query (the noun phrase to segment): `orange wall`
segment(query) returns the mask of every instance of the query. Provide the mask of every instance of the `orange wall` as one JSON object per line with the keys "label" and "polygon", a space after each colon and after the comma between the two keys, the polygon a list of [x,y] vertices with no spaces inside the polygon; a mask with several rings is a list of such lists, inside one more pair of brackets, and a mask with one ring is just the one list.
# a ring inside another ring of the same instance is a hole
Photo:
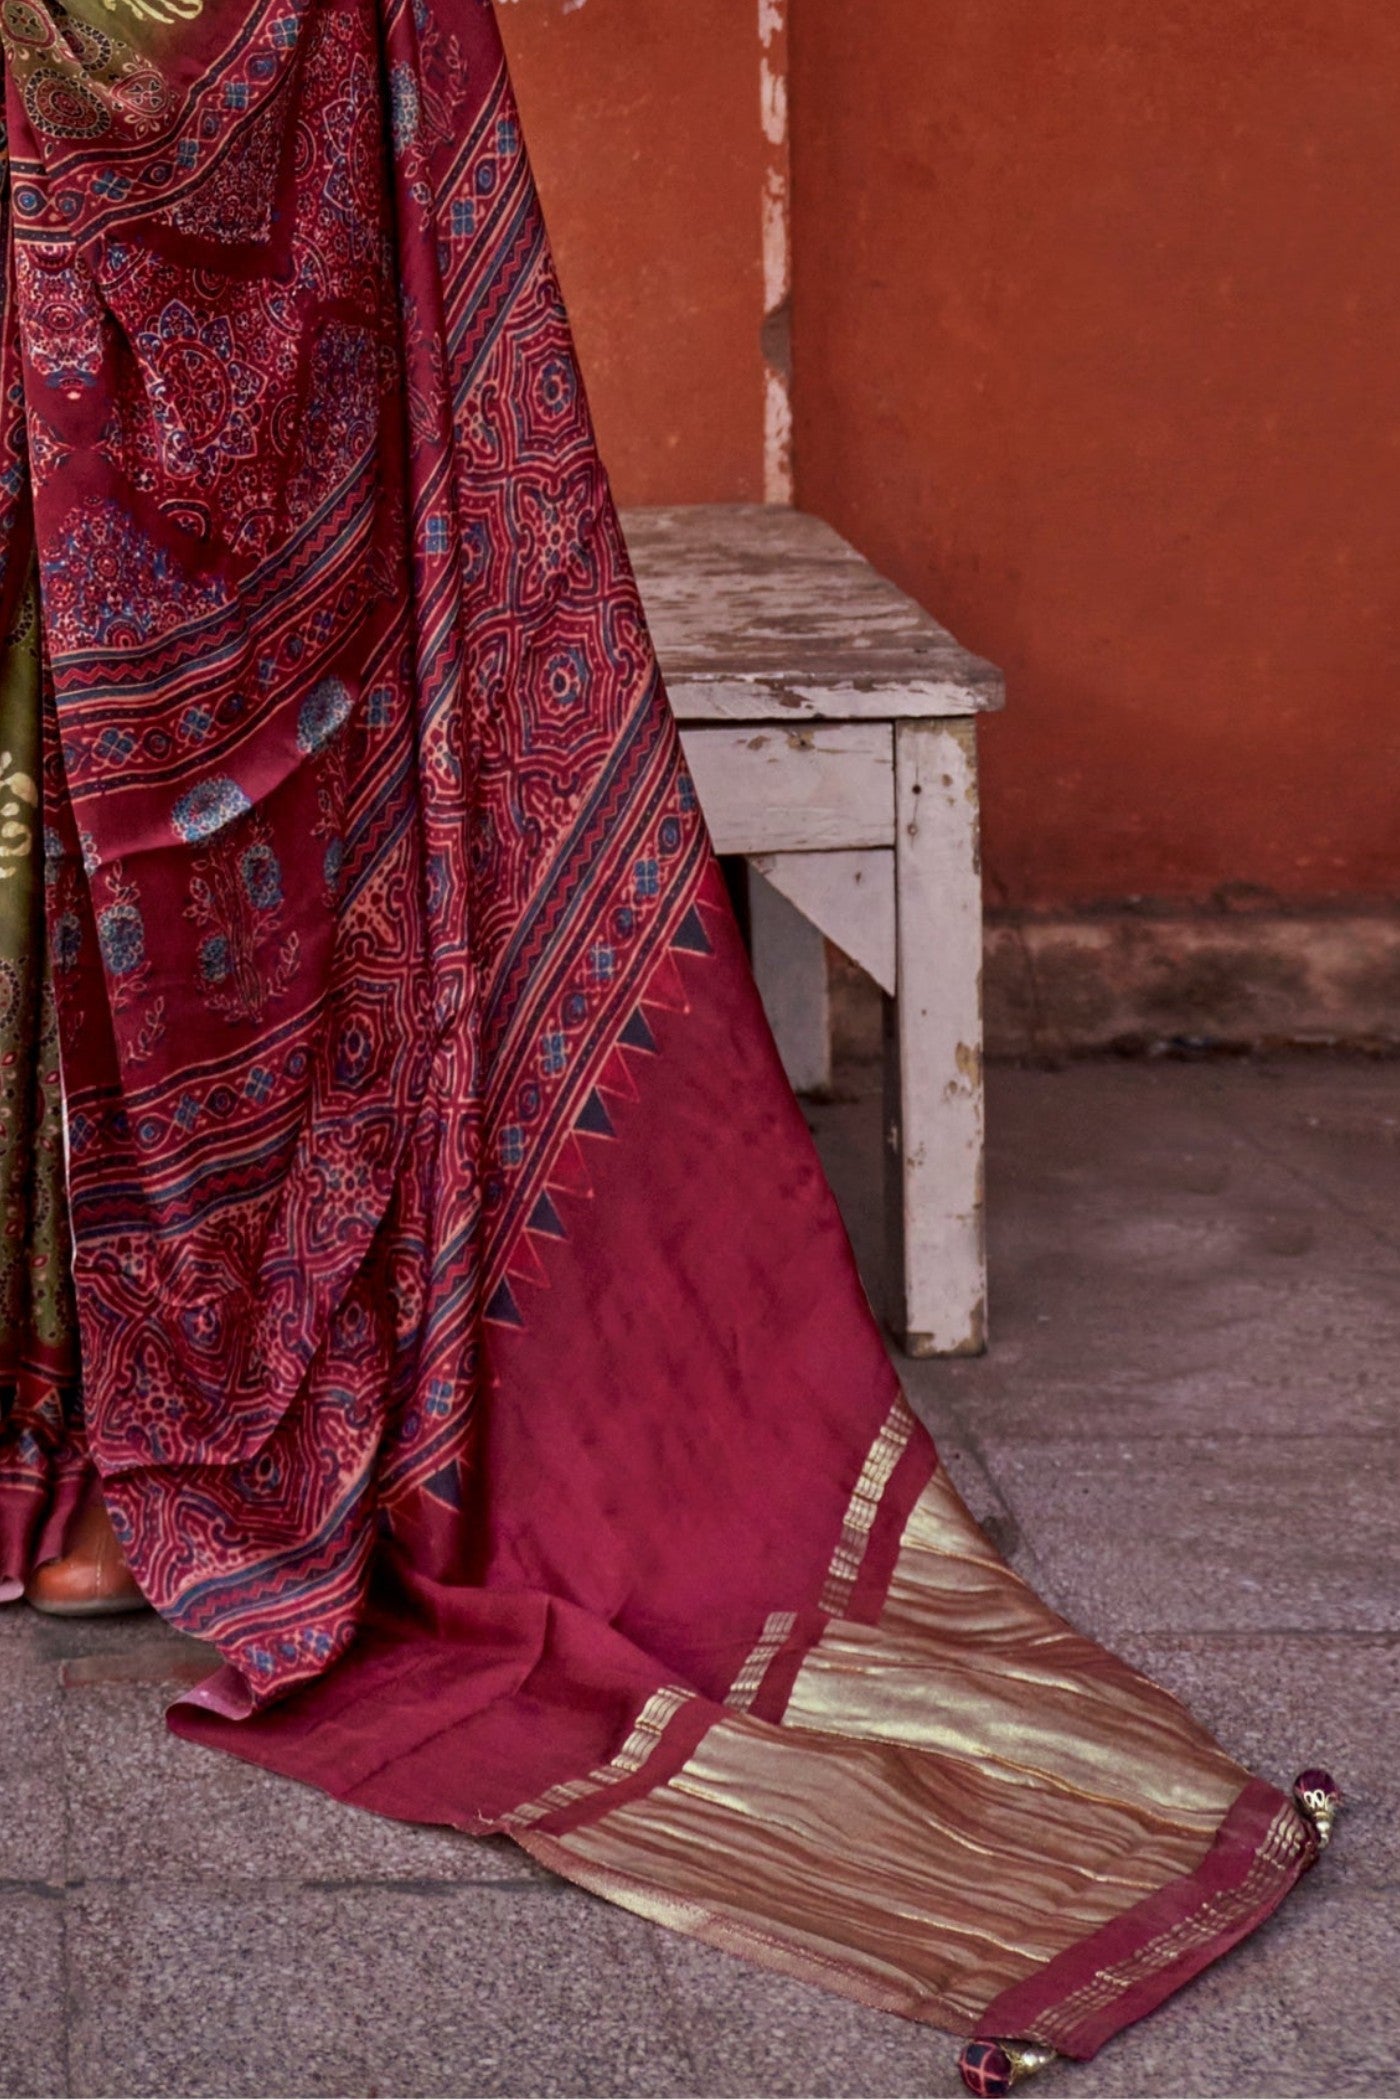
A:
{"label": "orange wall", "polygon": [[[1045,907],[1139,896],[1194,901],[1235,886],[1298,900],[1400,897],[1400,10],[1369,0],[1170,0],[1112,7],[1085,0],[791,0],[798,493],[1010,674],[1009,710],[985,735],[987,867],[994,899]],[[762,484],[760,141],[756,0],[515,0],[499,9],[609,467],[624,502],[758,497]]]}
{"label": "orange wall", "polygon": [[623,502],[758,499],[763,477],[762,289],[759,222],[762,167],[756,0],[516,0],[497,10],[606,460]]}
{"label": "orange wall", "polygon": [[1035,906],[1143,895],[1197,901],[1226,884],[1256,885],[1289,899],[1400,896],[1400,10],[1375,0],[1128,0],[792,0],[798,501],[823,513],[1010,676],[1009,713],[985,736],[987,865],[994,897]]}

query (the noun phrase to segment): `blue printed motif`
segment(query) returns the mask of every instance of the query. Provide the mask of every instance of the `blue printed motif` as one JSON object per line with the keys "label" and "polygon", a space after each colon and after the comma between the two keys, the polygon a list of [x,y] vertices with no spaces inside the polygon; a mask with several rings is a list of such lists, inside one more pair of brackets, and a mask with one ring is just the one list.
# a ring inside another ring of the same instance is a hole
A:
{"label": "blue printed motif", "polygon": [[222,932],[208,935],[199,945],[198,958],[201,981],[207,986],[217,986],[227,981],[232,965],[230,944],[228,939]]}
{"label": "blue printed motif", "polygon": [[537,389],[539,406],[547,416],[557,416],[573,410],[577,396],[577,378],[570,362],[561,356],[551,358],[542,365],[537,374]]}
{"label": "blue printed motif", "polygon": [[193,743],[205,740],[214,728],[214,718],[209,708],[202,703],[192,703],[183,713],[178,725],[178,733],[182,741]]}
{"label": "blue printed motif", "polygon": [[354,703],[349,688],[341,679],[331,676],[320,681],[303,700],[299,713],[297,728],[297,740],[301,750],[309,755],[320,751],[349,716]]}
{"label": "blue printed motif", "polygon": [[272,847],[265,842],[256,842],[244,851],[240,858],[240,875],[249,903],[259,912],[271,911],[282,902],[283,894],[280,864]]}
{"label": "blue printed motif", "polygon": [[352,1021],[343,1028],[337,1041],[334,1067],[337,1084],[352,1088],[360,1086],[370,1072],[374,1056],[374,1043],[366,1027],[357,1021]]}
{"label": "blue printed motif", "polygon": [[550,704],[558,710],[576,708],[586,696],[588,681],[588,665],[585,652],[579,647],[568,647],[552,654],[544,667],[545,688]]}
{"label": "blue printed motif", "polygon": [[124,902],[111,905],[97,914],[97,929],[100,948],[105,966],[113,976],[126,977],[139,968],[145,957],[145,933],[141,913],[135,905]]}
{"label": "blue printed motif", "polygon": [[69,970],[77,965],[82,945],[82,924],[76,913],[70,910],[59,915],[53,926],[53,951],[55,963],[59,969]]}
{"label": "blue printed motif", "polygon": [[224,608],[228,594],[221,580],[185,570],[166,549],[139,531],[116,503],[104,498],[79,505],[69,512],[64,531],[44,558],[43,582],[45,613],[56,654],[140,645]]}
{"label": "blue printed motif", "polygon": [[420,95],[417,80],[408,65],[396,64],[391,71],[390,81],[391,126],[395,151],[401,155],[413,144],[418,132],[421,115]]}
{"label": "blue printed motif", "polygon": [[152,325],[134,335],[166,472],[182,480],[208,480],[233,459],[255,460],[266,375],[239,354],[239,337],[226,313],[203,316],[177,297],[166,304]]}
{"label": "blue printed motif", "polygon": [[170,819],[178,836],[187,843],[197,843],[208,839],[251,809],[249,798],[234,780],[226,776],[215,776],[190,790],[175,803]]}

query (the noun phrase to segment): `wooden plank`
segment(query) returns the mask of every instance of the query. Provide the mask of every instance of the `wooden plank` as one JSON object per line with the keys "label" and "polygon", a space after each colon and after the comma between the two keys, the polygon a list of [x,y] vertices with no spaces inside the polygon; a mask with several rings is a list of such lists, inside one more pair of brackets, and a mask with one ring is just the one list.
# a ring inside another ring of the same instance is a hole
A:
{"label": "wooden plank", "polygon": [[995,667],[964,649],[929,613],[877,571],[823,521],[783,506],[703,505],[627,512],[623,523],[647,614],[678,717],[683,720],[807,718],[856,719],[969,714],[1001,705],[1003,680]]}
{"label": "wooden plank", "polygon": [[825,939],[815,924],[765,880],[755,875],[749,886],[750,941],[754,974],[788,1079],[798,1094],[828,1090],[831,1083],[830,997]]}
{"label": "wooden plank", "polygon": [[893,735],[888,724],[848,724],[810,728],[700,728],[684,730],[682,739],[698,794],[718,852],[745,854],[889,845],[894,837]]}
{"label": "wooden plank", "polygon": [[983,1218],[984,1097],[981,1004],[982,926],[975,726],[969,722],[901,724],[896,732],[898,997],[888,1034],[886,1117],[894,1157],[889,1178],[892,1270],[899,1288],[893,1323],[913,1356],[976,1354],[986,1347],[986,1281]]}
{"label": "wooden plank", "polygon": [[986,710],[991,703],[970,698],[965,686],[923,679],[903,685],[868,688],[853,684],[786,683],[779,679],[722,677],[711,680],[684,674],[667,678],[667,693],[672,710],[682,725],[728,722],[742,723],[955,718]]}
{"label": "wooden plank", "polygon": [[753,858],[749,865],[792,904],[887,994],[896,991],[896,932],[895,855],[892,848],[814,853],[767,854]]}

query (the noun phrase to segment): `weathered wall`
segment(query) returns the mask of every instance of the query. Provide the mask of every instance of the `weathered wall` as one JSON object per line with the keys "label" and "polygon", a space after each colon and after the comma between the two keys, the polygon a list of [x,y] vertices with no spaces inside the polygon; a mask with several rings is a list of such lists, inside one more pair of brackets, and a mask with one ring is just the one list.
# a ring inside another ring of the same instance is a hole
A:
{"label": "weathered wall", "polygon": [[1253,885],[1284,900],[1400,897],[1400,11],[1363,0],[1169,0],[1138,8],[1072,0],[793,0],[792,49],[798,493],[1010,674],[1009,713],[986,736],[986,860],[994,900],[1046,909],[1139,896],[1189,903]]}
{"label": "weathered wall", "polygon": [[763,493],[764,372],[761,342],[764,300],[759,207],[767,157],[760,123],[757,0],[518,0],[497,8],[606,459],[623,502],[759,499]]}

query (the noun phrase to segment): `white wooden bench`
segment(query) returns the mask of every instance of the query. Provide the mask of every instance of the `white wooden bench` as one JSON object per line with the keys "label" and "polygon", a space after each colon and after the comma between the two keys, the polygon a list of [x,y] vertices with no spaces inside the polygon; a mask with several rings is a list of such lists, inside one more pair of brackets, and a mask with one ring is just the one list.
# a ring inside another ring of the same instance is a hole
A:
{"label": "white wooden bench", "polygon": [[760,877],[750,889],[754,967],[787,1069],[799,1092],[830,1080],[825,936],[871,976],[886,994],[886,1119],[894,1329],[912,1356],[978,1353],[986,1344],[986,1292],[983,1229],[982,916],[978,836],[976,717],[1002,703],[1002,680],[815,517],[772,506],[702,506],[627,512],[624,527],[698,792],[719,852],[744,856]]}

